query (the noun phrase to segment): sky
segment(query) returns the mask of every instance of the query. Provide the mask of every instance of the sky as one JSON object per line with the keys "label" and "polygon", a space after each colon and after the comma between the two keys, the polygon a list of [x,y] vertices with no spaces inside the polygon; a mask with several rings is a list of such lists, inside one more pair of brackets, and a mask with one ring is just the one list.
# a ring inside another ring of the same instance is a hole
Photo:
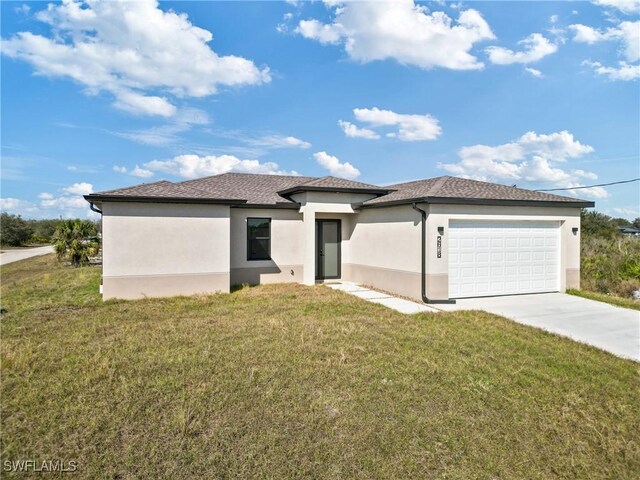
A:
{"label": "sky", "polygon": [[[0,209],[29,218],[91,217],[84,194],[159,180],[177,181],[233,171],[314,176],[332,175],[380,185],[444,175],[460,176],[532,189],[552,189],[603,184],[640,177],[640,0],[478,2],[412,1],[160,2],[143,0],[132,2],[1,2],[1,176]],[[630,219],[640,216],[640,182],[556,192],[595,201],[597,211]]]}

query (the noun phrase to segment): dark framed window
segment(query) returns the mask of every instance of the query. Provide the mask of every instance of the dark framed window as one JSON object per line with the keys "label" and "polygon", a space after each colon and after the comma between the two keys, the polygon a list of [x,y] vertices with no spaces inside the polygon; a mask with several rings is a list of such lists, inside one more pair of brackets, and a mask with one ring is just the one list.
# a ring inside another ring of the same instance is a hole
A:
{"label": "dark framed window", "polygon": [[251,218],[247,218],[247,260],[270,260],[270,232],[271,218]]}

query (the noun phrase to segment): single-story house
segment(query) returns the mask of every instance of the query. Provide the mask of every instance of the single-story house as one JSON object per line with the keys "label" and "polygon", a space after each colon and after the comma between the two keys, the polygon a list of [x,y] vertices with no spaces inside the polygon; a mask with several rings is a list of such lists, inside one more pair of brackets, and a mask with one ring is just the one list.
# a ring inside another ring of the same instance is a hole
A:
{"label": "single-story house", "polygon": [[449,302],[456,298],[559,291],[580,286],[580,208],[595,206],[593,202],[485,182],[447,176],[382,187],[334,177],[316,178],[293,176],[229,173],[180,182],[162,181],[85,195],[92,208],[102,214],[103,242],[102,298],[134,298],[229,291],[232,285],[296,282],[308,285],[329,281],[351,281],[426,302]]}
{"label": "single-story house", "polygon": [[620,233],[626,235],[636,236],[640,236],[640,228],[635,227],[631,226],[619,226],[617,228]]}

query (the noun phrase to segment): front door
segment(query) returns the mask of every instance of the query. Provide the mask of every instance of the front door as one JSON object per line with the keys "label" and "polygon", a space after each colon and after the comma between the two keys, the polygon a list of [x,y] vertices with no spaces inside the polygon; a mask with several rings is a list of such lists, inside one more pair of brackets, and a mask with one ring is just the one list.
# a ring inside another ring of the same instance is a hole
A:
{"label": "front door", "polygon": [[316,220],[316,280],[335,279],[341,278],[341,220]]}

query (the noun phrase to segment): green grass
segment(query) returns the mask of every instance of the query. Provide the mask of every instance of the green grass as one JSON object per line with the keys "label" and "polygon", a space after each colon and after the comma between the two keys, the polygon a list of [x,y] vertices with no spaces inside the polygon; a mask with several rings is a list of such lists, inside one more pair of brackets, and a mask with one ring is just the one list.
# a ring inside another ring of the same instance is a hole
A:
{"label": "green grass", "polygon": [[208,296],[101,302],[98,293],[99,269],[60,267],[50,255],[11,264],[2,269],[2,304],[9,311],[1,317],[1,460],[77,460],[79,478],[325,478],[475,478],[636,478],[640,467],[640,414],[638,365],[595,349],[482,312],[441,313],[406,316],[322,286],[279,285],[240,289],[234,293]]}
{"label": "green grass", "polygon": [[640,301],[637,301],[631,298],[624,298],[613,295],[583,290],[569,289],[566,293],[573,295],[593,300],[611,304],[615,306],[637,310],[640,310]]}

